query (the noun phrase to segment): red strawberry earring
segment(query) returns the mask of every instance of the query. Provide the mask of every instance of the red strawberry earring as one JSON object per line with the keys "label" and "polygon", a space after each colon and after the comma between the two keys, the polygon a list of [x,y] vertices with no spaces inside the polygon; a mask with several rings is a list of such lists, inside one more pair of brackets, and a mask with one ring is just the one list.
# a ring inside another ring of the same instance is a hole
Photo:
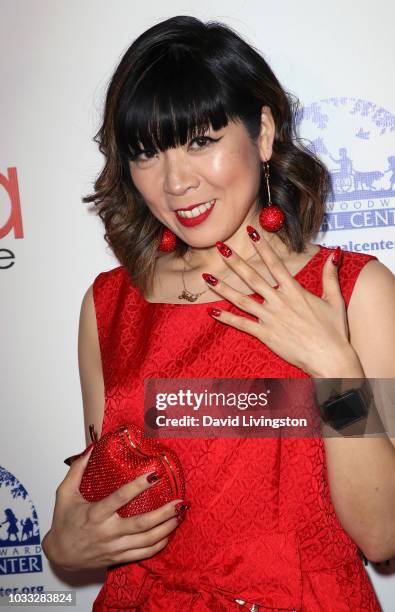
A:
{"label": "red strawberry earring", "polygon": [[271,202],[271,198],[269,182],[269,166],[268,162],[264,162],[264,172],[266,180],[268,193],[268,204],[261,212],[259,216],[259,222],[262,228],[269,232],[275,232],[282,228],[284,224],[285,219],[285,215],[283,211],[279,206],[275,205]]}
{"label": "red strawberry earring", "polygon": [[174,251],[176,247],[177,237],[169,228],[165,227],[164,228],[158,250],[162,252],[169,252]]}

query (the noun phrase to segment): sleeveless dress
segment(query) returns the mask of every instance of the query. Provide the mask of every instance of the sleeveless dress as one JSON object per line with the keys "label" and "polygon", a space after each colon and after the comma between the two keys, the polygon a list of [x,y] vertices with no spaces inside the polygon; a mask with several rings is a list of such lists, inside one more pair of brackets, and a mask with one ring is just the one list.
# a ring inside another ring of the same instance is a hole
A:
{"label": "sleeveless dress", "polygon": [[[163,550],[148,559],[107,569],[105,581],[93,605],[93,612],[113,612],[121,610],[136,610],[140,612],[216,612],[257,610],[319,612],[380,611],[380,607],[357,547],[342,527],[331,503],[323,438],[277,438],[160,439],[179,454],[186,477],[186,499],[191,499],[191,507]],[[178,304],[149,303],[132,283],[125,267],[120,266],[96,276],[93,289],[105,388],[105,406],[102,434],[132,419],[143,427],[144,378],[310,378],[308,374],[284,360],[253,336],[214,320],[207,312],[207,304],[182,303]],[[345,251],[338,275],[343,298],[347,307],[359,271],[375,256]],[[322,293],[322,269],[326,259],[334,250],[320,245],[320,249],[294,277],[306,289],[320,297]],[[240,315],[247,314],[223,298],[211,303]],[[251,293],[261,304],[264,297]]]}

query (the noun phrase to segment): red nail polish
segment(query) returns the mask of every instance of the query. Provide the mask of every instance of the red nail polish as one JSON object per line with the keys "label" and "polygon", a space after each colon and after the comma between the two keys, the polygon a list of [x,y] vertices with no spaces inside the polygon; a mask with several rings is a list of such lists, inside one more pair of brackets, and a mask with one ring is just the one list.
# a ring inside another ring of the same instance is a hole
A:
{"label": "red nail polish", "polygon": [[176,507],[175,505],[175,510],[178,515],[183,513],[191,507],[191,502],[188,500],[184,500],[184,501],[177,503]]}
{"label": "red nail polish", "polygon": [[252,240],[255,242],[259,241],[260,240],[260,236],[256,229],[253,227],[249,225],[248,225],[246,229],[247,229],[247,232]]}
{"label": "red nail polish", "polygon": [[213,286],[217,285],[218,281],[218,279],[214,276],[210,274],[206,273],[202,273],[202,276],[205,281],[209,284]]}
{"label": "red nail polish", "polygon": [[342,256],[342,251],[340,246],[338,246],[332,256],[332,261],[335,266],[337,266],[340,264]]}
{"label": "red nail polish", "polygon": [[76,460],[83,456],[85,456],[93,446],[93,442],[88,445],[85,450],[78,454],[76,454],[65,459],[64,458],[64,463],[69,466],[71,466],[74,460]]}
{"label": "red nail polish", "polygon": [[152,472],[154,473],[148,475],[147,478],[146,478],[149,483],[153,483],[158,481],[160,479],[159,475],[155,472]]}
{"label": "red nail polish", "polygon": [[221,254],[225,257],[230,257],[232,254],[233,253],[231,249],[224,243],[220,241],[218,241],[217,240],[216,245]]}
{"label": "red nail polish", "polygon": [[221,310],[213,307],[208,307],[207,310],[208,314],[209,314],[215,317],[220,316],[221,312]]}

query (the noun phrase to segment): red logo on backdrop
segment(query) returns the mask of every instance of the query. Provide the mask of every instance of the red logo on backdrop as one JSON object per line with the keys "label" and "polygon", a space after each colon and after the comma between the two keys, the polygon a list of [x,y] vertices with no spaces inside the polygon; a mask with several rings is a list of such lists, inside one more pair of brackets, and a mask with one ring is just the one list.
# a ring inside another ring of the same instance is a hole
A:
{"label": "red logo on backdrop", "polygon": [[13,229],[14,238],[17,239],[23,238],[23,230],[18,183],[17,172],[15,166],[7,169],[8,176],[0,173],[0,185],[4,188],[8,195],[10,203],[10,213],[8,218],[3,226],[0,226],[0,239],[6,237]]}

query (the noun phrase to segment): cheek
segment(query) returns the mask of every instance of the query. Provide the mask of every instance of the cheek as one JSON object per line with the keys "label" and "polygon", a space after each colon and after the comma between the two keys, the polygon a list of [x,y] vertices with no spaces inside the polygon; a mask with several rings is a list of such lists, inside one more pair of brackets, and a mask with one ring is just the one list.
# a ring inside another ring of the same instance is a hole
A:
{"label": "cheek", "polygon": [[[152,179],[152,173],[148,171],[139,172],[138,170],[134,170],[130,172],[131,178],[135,187],[140,193],[148,205],[148,203],[155,202],[158,198],[158,181]],[[149,207],[152,211],[152,207],[150,204]]]}
{"label": "cheek", "polygon": [[211,159],[206,175],[209,179],[211,183],[223,188],[224,189],[235,189],[255,193],[259,185],[260,178],[259,165],[256,155],[252,153],[250,148],[242,147],[226,152],[220,152]]}
{"label": "cheek", "polygon": [[133,171],[130,167],[130,173],[131,179],[136,189],[144,196],[147,190],[148,185],[149,187],[149,182],[145,179],[144,178],[144,173],[142,173],[137,170],[133,169]]}

